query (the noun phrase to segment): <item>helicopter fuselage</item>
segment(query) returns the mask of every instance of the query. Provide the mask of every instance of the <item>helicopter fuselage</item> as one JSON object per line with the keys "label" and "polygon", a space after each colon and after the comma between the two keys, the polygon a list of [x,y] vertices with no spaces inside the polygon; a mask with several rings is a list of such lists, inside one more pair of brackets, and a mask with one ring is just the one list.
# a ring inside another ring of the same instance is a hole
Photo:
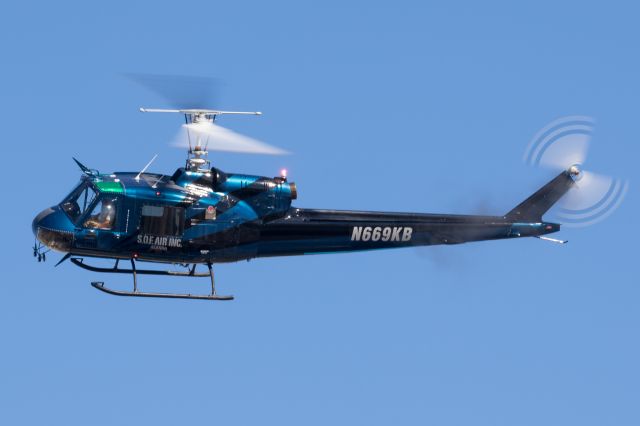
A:
{"label": "helicopter fuselage", "polygon": [[[171,177],[157,174],[115,173],[111,174],[85,173],[80,183],[61,203],[42,212],[33,220],[33,232],[42,243],[53,249],[79,256],[142,260],[171,263],[222,263],[261,257],[298,255],[394,248],[424,245],[455,244],[473,241],[538,236],[558,231],[561,225],[520,217],[516,214],[500,216],[453,215],[305,209],[292,207],[291,203],[297,196],[296,186],[284,177],[272,178],[238,174],[225,174],[219,170],[191,171],[180,168]],[[565,192],[573,181],[565,172],[551,182]]]}

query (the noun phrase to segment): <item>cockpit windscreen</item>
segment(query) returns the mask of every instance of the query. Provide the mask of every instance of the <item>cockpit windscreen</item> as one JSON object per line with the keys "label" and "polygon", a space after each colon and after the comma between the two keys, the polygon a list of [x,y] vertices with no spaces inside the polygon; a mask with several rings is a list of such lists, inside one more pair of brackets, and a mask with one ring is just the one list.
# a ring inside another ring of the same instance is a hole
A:
{"label": "cockpit windscreen", "polygon": [[61,203],[61,207],[74,223],[92,204],[97,194],[88,182],[83,182]]}

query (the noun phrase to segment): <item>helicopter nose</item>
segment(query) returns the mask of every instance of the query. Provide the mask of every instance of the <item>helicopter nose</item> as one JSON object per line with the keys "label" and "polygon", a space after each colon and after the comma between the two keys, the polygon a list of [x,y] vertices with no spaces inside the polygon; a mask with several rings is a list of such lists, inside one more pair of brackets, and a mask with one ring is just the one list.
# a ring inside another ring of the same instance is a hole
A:
{"label": "helicopter nose", "polygon": [[37,215],[32,222],[32,231],[38,240],[45,245],[52,249],[65,252],[70,249],[73,238],[73,224],[60,208],[56,206],[44,210]]}
{"label": "helicopter nose", "polygon": [[38,229],[39,225],[43,222],[44,219],[54,213],[54,209],[52,208],[47,208],[41,212],[33,219],[32,224],[32,230],[33,234],[37,237]]}

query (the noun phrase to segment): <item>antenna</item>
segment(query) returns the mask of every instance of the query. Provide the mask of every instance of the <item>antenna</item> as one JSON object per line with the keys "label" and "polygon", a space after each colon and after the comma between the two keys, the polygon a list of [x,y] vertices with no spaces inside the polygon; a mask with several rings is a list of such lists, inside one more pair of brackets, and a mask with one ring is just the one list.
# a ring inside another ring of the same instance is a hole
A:
{"label": "antenna", "polygon": [[134,179],[137,181],[141,180],[140,179],[140,176],[144,173],[153,162],[156,158],[158,155],[159,154],[155,154],[153,157],[147,164],[138,174]]}
{"label": "antenna", "polygon": [[155,182],[151,187],[155,189],[157,188],[157,185],[160,181],[165,175],[161,175]]}

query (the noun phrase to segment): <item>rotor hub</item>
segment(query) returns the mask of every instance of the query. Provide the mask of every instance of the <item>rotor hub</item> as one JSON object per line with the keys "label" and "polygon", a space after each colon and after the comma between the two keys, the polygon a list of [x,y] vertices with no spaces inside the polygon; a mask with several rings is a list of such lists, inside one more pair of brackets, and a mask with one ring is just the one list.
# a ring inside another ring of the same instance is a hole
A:
{"label": "rotor hub", "polygon": [[574,180],[578,180],[582,178],[582,172],[581,168],[579,164],[575,164],[570,167],[569,167],[568,171],[570,175]]}

